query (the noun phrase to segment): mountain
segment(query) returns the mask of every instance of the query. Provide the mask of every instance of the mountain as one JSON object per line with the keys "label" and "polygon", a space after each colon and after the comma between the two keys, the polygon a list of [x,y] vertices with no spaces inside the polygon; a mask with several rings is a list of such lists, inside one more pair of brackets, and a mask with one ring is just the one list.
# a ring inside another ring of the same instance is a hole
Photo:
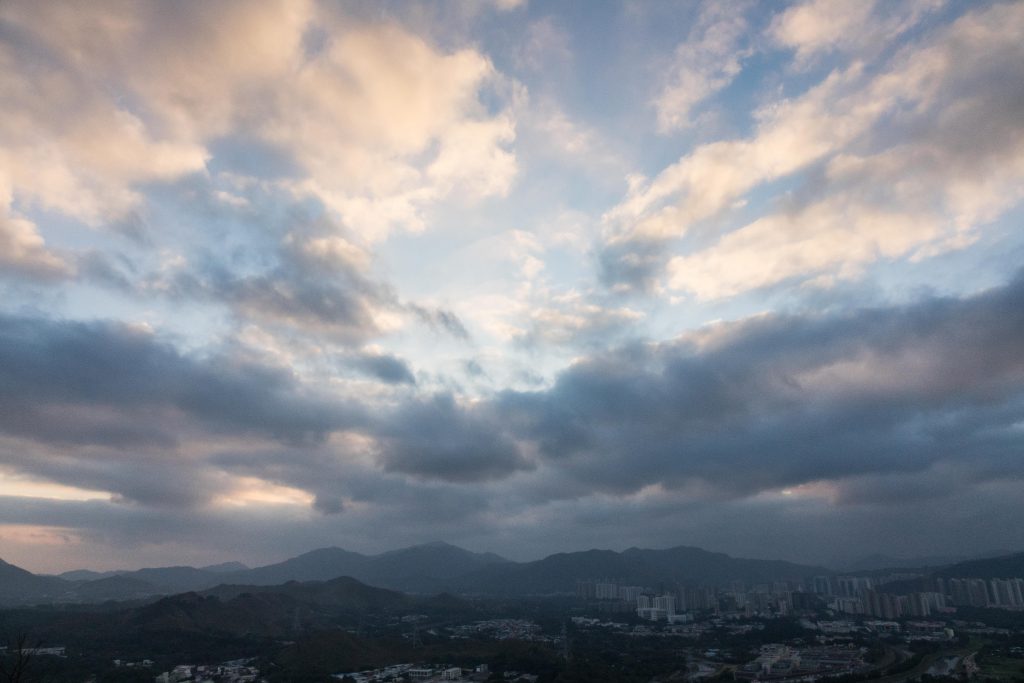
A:
{"label": "mountain", "polygon": [[118,575],[120,573],[115,571],[100,572],[84,570],[74,570],[62,573],[56,577],[68,581],[93,581]]}
{"label": "mountain", "polygon": [[143,581],[159,587],[166,593],[193,591],[211,587],[221,582],[223,575],[219,573],[207,571],[188,566],[176,566],[172,567],[146,568],[130,572],[120,573],[120,576],[127,577]]}
{"label": "mountain", "polygon": [[[270,654],[279,650],[284,643],[335,637],[354,641],[342,648],[356,659],[349,664],[361,666],[373,642],[383,648],[374,662],[410,661],[414,654],[410,643],[384,635],[367,642],[348,632],[362,632],[365,626],[373,633],[380,624],[399,624],[401,616],[424,615],[426,620],[450,620],[455,614],[463,622],[480,618],[478,609],[469,603],[447,596],[420,598],[370,586],[346,577],[324,582],[293,582],[278,586],[220,586],[204,593],[188,592],[141,603],[109,603],[104,605],[51,607],[0,614],[3,623],[32,623],[32,633],[43,642],[61,643],[98,661],[124,657],[134,660],[150,657],[160,661],[222,661]],[[337,656],[337,652],[300,647],[294,654],[303,657]],[[328,672],[303,680],[331,680]],[[136,676],[122,676],[124,680],[143,680],[145,671]]]}
{"label": "mountain", "polygon": [[246,571],[250,568],[241,562],[233,561],[218,564],[206,566],[200,568],[202,571],[216,573],[229,573],[241,571]]}
{"label": "mountain", "polygon": [[1024,577],[1024,552],[1018,552],[1010,555],[974,560],[953,564],[938,570],[933,575],[938,577],[959,578],[980,578],[984,579]]}
{"label": "mountain", "polygon": [[939,567],[967,560],[968,556],[927,556],[907,558],[898,558],[881,554],[872,554],[844,564],[843,571],[851,573],[867,572],[890,569],[917,569],[927,567]]}
{"label": "mountain", "polygon": [[422,593],[438,593],[449,587],[451,580],[492,564],[508,562],[503,558],[490,553],[474,553],[446,543],[430,543],[370,556],[337,548],[323,548],[274,564],[251,569],[236,561],[200,568],[185,566],[146,568],[132,571],[100,572],[81,570],[67,572],[59,577],[42,577],[10,565],[0,569],[0,600],[10,603],[22,603],[39,601],[90,602],[137,599],[142,597],[208,590],[220,584],[259,586],[275,586],[289,582],[327,581],[344,576],[350,576],[382,588]]}
{"label": "mountain", "polygon": [[[206,591],[211,596],[210,590],[223,584],[223,590],[238,596],[260,586],[279,586],[293,582],[329,582],[345,576],[376,588],[417,594],[458,593],[486,595],[525,595],[573,593],[578,580],[609,578],[625,584],[655,587],[680,583],[724,584],[735,580],[753,584],[832,573],[827,569],[778,561],[742,559],[685,546],[661,550],[631,548],[622,552],[599,550],[556,554],[534,562],[516,563],[490,553],[475,553],[444,542],[423,544],[370,556],[334,547],[315,550],[275,564],[244,570],[230,564],[203,568],[183,567],[147,568],[89,580],[67,581],[54,577],[40,577],[5,564],[13,578],[5,582],[0,575],[0,599],[23,602],[34,601],[88,602],[135,599],[147,596]],[[94,573],[76,572],[71,576],[90,577]],[[295,598],[290,589],[280,594]]]}
{"label": "mountain", "polygon": [[349,576],[382,588],[420,593],[441,592],[451,585],[453,580],[490,565],[508,563],[505,559],[491,553],[475,553],[446,543],[436,542],[401,549],[372,556],[368,556],[334,547],[315,550],[279,563],[240,572],[234,572],[222,576],[223,582],[252,585],[275,585],[293,581],[325,581],[341,576]]}
{"label": "mountain", "polygon": [[225,582],[252,585],[272,585],[283,584],[290,581],[320,581],[332,579],[341,576],[354,576],[365,575],[364,571],[369,560],[368,556],[334,547],[330,547],[311,551],[293,558],[274,564],[239,572],[233,572],[219,577]]}
{"label": "mountain", "polygon": [[577,580],[606,578],[624,584],[656,587],[661,584],[692,583],[724,584],[733,581],[743,581],[747,583],[763,583],[787,579],[796,579],[832,573],[825,568],[801,565],[780,561],[740,559],[691,547],[682,546],[663,550],[629,549],[620,553],[607,550],[596,550],[556,554],[535,562],[493,564],[463,577],[456,583],[458,592],[468,593],[512,595],[568,593],[574,592]]}
{"label": "mountain", "polygon": [[509,564],[508,560],[492,553],[479,554],[443,542],[434,542],[393,551],[372,557],[368,565],[369,574],[361,580],[398,590],[421,593],[433,593],[442,591],[453,585],[457,585],[457,579],[488,566]]}
{"label": "mountain", "polygon": [[21,602],[59,598],[67,592],[71,585],[56,577],[37,576],[19,567],[0,560],[0,602]]}
{"label": "mountain", "polygon": [[856,560],[842,563],[842,570],[849,573],[867,572],[891,569],[913,569],[924,570],[930,568],[939,568],[970,561],[986,559],[1015,554],[1009,550],[990,550],[990,551],[968,555],[941,555],[898,558],[882,554],[875,554],[860,558]]}
{"label": "mountain", "polygon": [[204,592],[203,596],[213,596],[226,603],[245,595],[278,595],[285,596],[296,603],[309,606],[324,607],[354,611],[370,611],[379,612],[385,610],[403,608],[413,604],[413,600],[401,593],[370,586],[349,577],[341,577],[323,582],[291,582],[276,586],[221,585]]}
{"label": "mountain", "polygon": [[165,594],[166,591],[151,583],[139,579],[121,575],[115,575],[81,583],[73,587],[72,594],[77,601],[88,602],[101,602],[111,600],[123,600],[136,599]]}

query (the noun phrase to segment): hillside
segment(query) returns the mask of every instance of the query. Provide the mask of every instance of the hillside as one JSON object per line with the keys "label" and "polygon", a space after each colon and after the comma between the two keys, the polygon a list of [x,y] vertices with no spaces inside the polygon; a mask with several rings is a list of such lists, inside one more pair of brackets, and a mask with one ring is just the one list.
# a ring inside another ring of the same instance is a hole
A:
{"label": "hillside", "polygon": [[934,572],[934,576],[953,578],[980,578],[984,579],[1024,577],[1024,553],[1016,553],[1011,555],[974,560],[953,564]]}
{"label": "hillside", "polygon": [[458,578],[489,565],[507,563],[505,559],[490,553],[474,553],[447,543],[428,543],[370,556],[333,547],[315,550],[277,564],[218,576],[223,582],[252,585],[274,585],[292,581],[323,581],[342,576],[349,576],[379,587],[410,592],[425,593],[439,592],[448,587],[452,579]]}
{"label": "hillside", "polygon": [[740,559],[691,547],[681,546],[663,550],[629,549],[621,553],[607,550],[596,550],[556,554],[535,562],[499,564],[487,567],[465,577],[456,583],[458,592],[485,594],[517,595],[563,593],[573,593],[577,580],[605,578],[623,583],[647,586],[680,583],[699,583],[720,584],[738,580],[750,583],[768,582],[831,573],[827,569],[778,561]]}
{"label": "hillside", "polygon": [[66,582],[55,577],[38,576],[19,567],[0,560],[0,602],[23,602],[27,600],[43,600],[60,598],[72,587]]}
{"label": "hillside", "polygon": [[87,602],[136,599],[148,596],[207,591],[207,595],[238,595],[259,586],[280,586],[293,582],[330,582],[343,576],[379,588],[425,595],[443,593],[505,596],[572,593],[578,580],[606,578],[633,585],[652,586],[682,583],[722,584],[737,580],[753,584],[831,573],[827,569],[778,561],[742,559],[687,546],[658,550],[631,548],[622,552],[598,550],[556,554],[533,562],[517,563],[489,553],[474,553],[446,543],[430,543],[370,556],[338,548],[322,548],[272,565],[233,571],[231,565],[201,569],[190,567],[149,568],[112,575],[71,571],[64,576],[103,576],[89,581],[67,581],[54,577],[41,577],[7,564],[0,568],[11,577],[1,583],[0,598],[10,603],[40,601]]}
{"label": "hillside", "polygon": [[220,582],[250,585],[275,585],[293,581],[322,581],[342,576],[358,576],[363,574],[369,560],[367,556],[335,547],[314,550],[278,563],[243,571],[231,572],[219,575]]}

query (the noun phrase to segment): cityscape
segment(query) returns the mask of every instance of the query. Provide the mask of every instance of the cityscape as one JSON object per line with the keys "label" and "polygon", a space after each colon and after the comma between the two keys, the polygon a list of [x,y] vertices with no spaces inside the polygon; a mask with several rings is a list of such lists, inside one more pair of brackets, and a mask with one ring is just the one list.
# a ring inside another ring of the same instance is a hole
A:
{"label": "cityscape", "polygon": [[[441,543],[430,543],[365,558],[374,568],[362,581],[338,573],[351,569],[355,554],[339,549],[320,549],[277,564],[249,569],[237,562],[214,571],[187,567],[148,568],[95,578],[81,570],[54,577],[35,575],[7,563],[0,577],[20,590],[0,592],[0,625],[24,635],[0,650],[3,672],[24,671],[30,680],[134,681],[140,683],[256,683],[307,680],[366,683],[410,681],[683,681],[854,682],[1011,681],[1024,679],[1024,606],[1021,577],[997,575],[1013,567],[1024,569],[1024,553],[936,566],[819,573],[820,567],[736,558],[695,548],[564,553],[523,564]],[[420,585],[441,566],[450,569],[443,592],[407,593],[390,590],[389,566],[402,567],[402,581]],[[129,591],[116,600],[88,600],[93,582]],[[610,562],[632,572],[632,578],[594,578],[593,568]],[[151,580],[149,596],[139,593],[140,575]],[[186,576],[193,582],[188,592],[177,592]],[[532,574],[532,584],[509,579]]]}

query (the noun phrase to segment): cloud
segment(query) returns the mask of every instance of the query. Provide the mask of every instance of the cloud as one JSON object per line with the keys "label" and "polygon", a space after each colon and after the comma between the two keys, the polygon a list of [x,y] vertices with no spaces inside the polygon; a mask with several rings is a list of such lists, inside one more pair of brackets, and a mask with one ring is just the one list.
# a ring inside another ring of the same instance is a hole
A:
{"label": "cloud", "polygon": [[277,243],[264,247],[256,245],[238,249],[230,261],[224,261],[217,252],[205,250],[192,257],[191,262],[182,257],[172,258],[159,269],[137,279],[135,290],[139,296],[163,295],[175,301],[206,301],[226,305],[242,323],[253,322],[261,325],[265,332],[285,336],[300,333],[348,346],[359,346],[392,326],[393,312],[406,312],[392,288],[371,275],[371,254],[353,239],[343,227],[324,217],[312,218],[293,216],[285,221],[283,229],[275,223],[267,228],[284,233]]}
{"label": "cloud", "polygon": [[[835,70],[804,94],[760,108],[753,137],[702,144],[649,182],[636,182],[628,198],[605,215],[604,276],[610,285],[625,288],[648,284],[665,261],[645,256],[688,234],[702,222],[715,218],[719,229],[728,227],[729,208],[762,184],[824,165],[824,184],[803,177],[805,192],[816,199],[781,210],[726,234],[707,250],[697,250],[670,263],[670,285],[706,297],[726,296],[796,276],[811,277],[828,268],[854,274],[877,259],[925,255],[924,246],[954,248],[970,242],[962,233],[994,217],[1019,200],[1020,147],[1019,94],[1005,79],[1021,56],[1016,28],[1024,19],[1019,5],[997,5],[965,16],[901,50],[876,68],[859,61]],[[960,144],[962,134],[973,129],[993,132],[979,149]],[[963,176],[968,167],[981,173]],[[959,59],[965,48],[972,57]],[[929,180],[914,183],[919,174]]]}
{"label": "cloud", "polygon": [[878,50],[921,21],[924,16],[943,7],[945,0],[908,0],[880,3],[873,0],[851,3],[834,0],[807,0],[793,5],[775,17],[768,31],[773,40],[784,47],[795,50],[798,64],[805,64],[815,56],[838,50],[859,53],[869,50]]}
{"label": "cloud", "polygon": [[528,346],[540,344],[569,345],[592,345],[605,346],[619,333],[627,329],[644,316],[641,312],[625,307],[599,305],[575,290],[565,294],[548,297],[547,305],[531,309],[529,327],[519,337],[519,342]]}
{"label": "cloud", "polygon": [[[0,2],[0,289],[0,478],[0,545],[27,548],[31,528],[94,558],[120,547],[163,562],[249,544],[260,562],[346,539],[376,551],[428,536],[529,555],[573,545],[735,543],[734,552],[800,552],[809,540],[839,553],[836,532],[874,553],[872,532],[897,513],[909,524],[901,541],[936,541],[935,519],[973,541],[970,517],[1014,520],[1024,479],[1018,455],[1024,413],[1023,278],[974,294],[935,267],[971,268],[971,282],[993,283],[978,259],[1011,263],[1018,240],[1010,221],[1024,189],[1024,99],[1019,76],[1024,15],[1018,2],[949,7],[925,0],[843,4],[810,0],[763,11],[750,5],[593,14],[583,27],[570,12],[496,14],[494,6],[403,6],[385,16],[369,8],[301,0],[167,4],[104,0],[85,9],[69,3]],[[938,277],[948,295],[886,304],[893,291]],[[702,124],[728,106],[724,140]],[[772,311],[795,291],[804,310]],[[596,58],[609,68],[569,73]],[[932,256],[973,246],[972,251],[938,261]]]}
{"label": "cloud", "polygon": [[70,274],[71,268],[65,260],[47,248],[43,239],[39,234],[34,224],[26,219],[4,215],[0,206],[0,271],[36,279],[49,279],[65,277]]}
{"label": "cloud", "polygon": [[0,272],[7,272],[35,279],[51,279],[64,277],[70,274],[72,270],[68,263],[59,255],[49,249],[34,223],[12,212],[13,192],[8,174],[4,169],[8,166],[8,154],[0,149]]}
{"label": "cloud", "polygon": [[[447,394],[356,404],[316,391],[289,372],[215,356],[185,355],[146,331],[111,323],[70,323],[6,317],[0,334],[0,456],[6,469],[49,481],[113,493],[115,502],[1,500],[0,523],[62,528],[85,542],[146,548],[153,537],[169,547],[213,548],[215,540],[269,535],[251,547],[276,554],[326,544],[340,533],[381,550],[371,530],[406,519],[410,526],[385,544],[398,544],[428,531],[452,539],[502,540],[521,548],[563,550],[567,532],[581,544],[607,545],[635,528],[649,545],[669,545],[681,538],[715,547],[713,529],[736,548],[763,548],[741,530],[769,519],[781,526],[789,552],[799,556],[800,538],[821,538],[819,552],[844,550],[829,544],[826,530],[844,527],[858,546],[872,547],[866,530],[896,510],[914,524],[961,497],[980,514],[1006,515],[1012,506],[1003,491],[1024,479],[1017,453],[1024,410],[1023,275],[1003,286],[962,298],[925,298],[912,304],[821,315],[770,315],[711,325],[671,341],[634,344],[580,358],[546,388],[531,392],[506,391],[473,401]],[[297,491],[313,502],[260,503],[259,510],[243,502],[256,482],[270,491]],[[968,519],[942,512],[943,529],[962,527]]]}
{"label": "cloud", "polygon": [[749,53],[742,46],[749,29],[744,13],[747,8],[741,4],[709,5],[704,7],[688,38],[676,48],[665,85],[655,100],[659,132],[666,133],[692,125],[691,113],[694,108],[729,85],[742,69],[741,61]]}
{"label": "cloud", "polygon": [[469,340],[471,335],[458,315],[451,311],[443,308],[431,308],[416,304],[407,304],[406,308],[425,324],[434,329],[446,332],[454,338],[461,340]]}
{"label": "cloud", "polygon": [[415,384],[416,380],[407,362],[393,354],[369,352],[353,357],[349,362],[358,370],[387,384]]}
{"label": "cloud", "polygon": [[512,432],[536,447],[547,466],[576,485],[565,491],[595,490],[617,495],[632,494],[653,485],[688,496],[749,496],[761,491],[825,481],[841,486],[850,477],[922,472],[942,462],[956,463],[969,452],[976,472],[986,461],[1003,474],[1024,475],[1009,458],[1007,447],[1024,408],[1024,356],[1016,340],[1024,329],[1018,301],[1024,292],[1024,277],[1006,286],[965,299],[930,299],[901,308],[869,309],[839,316],[807,317],[768,315],[735,323],[723,323],[677,341],[633,346],[581,360],[559,375],[552,389],[534,393],[506,392],[499,401]]}
{"label": "cloud", "polygon": [[[907,110],[887,135],[901,142],[875,151],[852,150],[832,157],[811,199],[776,213],[770,213],[722,237],[710,247],[671,260],[668,265],[669,285],[706,299],[722,297],[796,278],[856,276],[876,260],[919,259],[944,251],[962,248],[977,238],[977,229],[1024,198],[1024,129],[1019,120],[1024,107],[1024,89],[1005,85],[1024,54],[1013,35],[1016,28],[1024,28],[1024,12],[1007,5],[981,15],[963,17],[932,45],[897,56],[891,69],[877,77],[867,90],[878,92],[903,87]],[[966,44],[973,58],[959,58]]]}
{"label": "cloud", "polygon": [[290,370],[215,355],[207,358],[184,355],[145,329],[117,323],[64,322],[4,315],[0,327],[0,429],[4,436],[2,461],[56,482],[108,491],[125,498],[149,502],[193,502],[207,498],[218,484],[215,475],[202,466],[195,448],[206,442],[240,439],[295,444],[317,444],[331,432],[361,423],[365,418],[360,405],[323,396],[301,385]]}
{"label": "cloud", "polygon": [[[506,192],[517,170],[514,156],[505,148],[513,140],[515,123],[508,111],[490,112],[481,99],[498,77],[489,60],[471,48],[445,53],[396,25],[360,23],[304,0],[270,2],[254,8],[240,2],[196,3],[170,10],[159,3],[112,2],[84,10],[73,5],[20,3],[4,10],[4,24],[15,40],[0,43],[0,95],[13,112],[0,125],[0,139],[12,162],[11,179],[16,200],[36,203],[98,226],[145,207],[142,185],[206,173],[209,165],[232,161],[213,155],[238,139],[261,146],[289,162],[280,167],[292,173],[275,181],[300,198],[317,197],[365,239],[379,239],[395,228],[423,230],[423,208],[452,196],[463,202]],[[315,28],[325,38],[312,47],[305,39]]]}
{"label": "cloud", "polygon": [[506,478],[517,471],[530,469],[534,466],[520,452],[514,441],[504,434],[499,420],[485,411],[457,405],[452,396],[441,394],[430,399],[406,404],[380,428],[380,459],[386,471],[408,474],[422,479],[466,483]]}
{"label": "cloud", "polygon": [[[358,420],[360,413],[349,406],[322,398],[302,387],[290,369],[252,364],[214,355],[208,358],[185,356],[143,327],[107,322],[84,323],[4,316],[0,368],[4,378],[5,429],[39,438],[64,443],[62,434],[74,424],[31,419],[31,415],[43,416],[48,407],[58,409],[76,404],[124,413],[126,427],[132,427],[131,413],[164,406],[214,430],[252,432],[291,442],[318,441],[328,432]],[[86,430],[77,443],[97,443]]]}

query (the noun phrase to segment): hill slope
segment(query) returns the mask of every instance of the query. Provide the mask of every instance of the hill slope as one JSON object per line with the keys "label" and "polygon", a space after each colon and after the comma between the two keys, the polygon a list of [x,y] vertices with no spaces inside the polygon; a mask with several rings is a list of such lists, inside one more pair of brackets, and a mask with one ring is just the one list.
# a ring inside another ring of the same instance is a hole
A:
{"label": "hill slope", "polygon": [[462,578],[457,584],[459,592],[510,595],[568,593],[574,592],[576,580],[605,578],[627,584],[655,587],[662,584],[691,583],[723,584],[732,581],[760,583],[832,573],[827,569],[779,561],[740,559],[691,547],[681,546],[662,550],[629,549],[621,553],[607,550],[596,550],[556,554],[535,562],[498,564],[486,567]]}
{"label": "hill slope", "polygon": [[1004,556],[974,560],[950,565],[935,572],[934,576],[954,578],[980,578],[984,579],[1024,577],[1024,553],[1017,553]]}
{"label": "hill slope", "polygon": [[73,585],[55,577],[38,576],[19,567],[0,560],[0,602],[22,602],[58,598],[65,594]]}

